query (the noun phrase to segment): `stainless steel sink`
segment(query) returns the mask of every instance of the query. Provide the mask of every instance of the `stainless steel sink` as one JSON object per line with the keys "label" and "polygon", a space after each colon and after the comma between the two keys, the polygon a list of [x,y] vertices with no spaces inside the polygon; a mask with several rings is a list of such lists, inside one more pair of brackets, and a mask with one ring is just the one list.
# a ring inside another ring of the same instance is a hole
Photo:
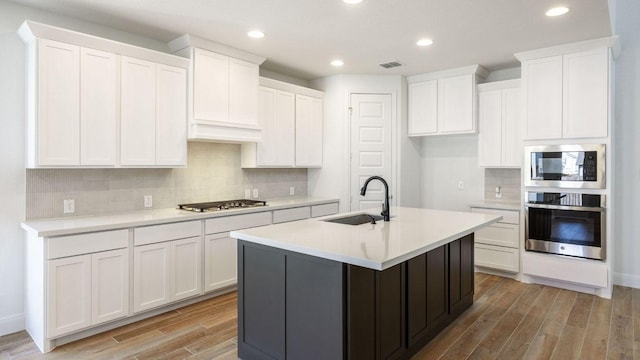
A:
{"label": "stainless steel sink", "polygon": [[342,217],[323,220],[323,221],[343,224],[354,225],[359,225],[372,222],[372,220],[378,221],[379,220],[383,220],[383,217],[378,215],[362,214],[358,214],[352,215]]}

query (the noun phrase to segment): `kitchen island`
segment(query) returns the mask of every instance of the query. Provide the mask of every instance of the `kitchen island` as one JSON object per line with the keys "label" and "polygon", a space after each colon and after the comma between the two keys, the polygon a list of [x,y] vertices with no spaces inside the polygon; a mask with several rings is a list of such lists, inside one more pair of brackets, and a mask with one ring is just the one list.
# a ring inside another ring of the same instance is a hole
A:
{"label": "kitchen island", "polygon": [[347,225],[328,221],[345,215],[299,221],[231,232],[231,236],[238,239],[238,356],[248,359],[408,359],[473,303],[473,232],[500,220],[501,216],[411,208],[392,208],[390,222],[378,220],[376,224]]}

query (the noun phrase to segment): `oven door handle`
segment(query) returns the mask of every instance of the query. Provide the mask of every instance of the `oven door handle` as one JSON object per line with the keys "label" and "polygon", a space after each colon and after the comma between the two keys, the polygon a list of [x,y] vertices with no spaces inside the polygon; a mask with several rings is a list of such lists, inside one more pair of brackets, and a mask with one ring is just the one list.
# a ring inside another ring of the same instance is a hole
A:
{"label": "oven door handle", "polygon": [[578,211],[601,212],[605,212],[605,208],[601,207],[592,207],[572,206],[560,205],[538,204],[531,204],[527,203],[524,208],[539,208],[546,209],[565,210]]}

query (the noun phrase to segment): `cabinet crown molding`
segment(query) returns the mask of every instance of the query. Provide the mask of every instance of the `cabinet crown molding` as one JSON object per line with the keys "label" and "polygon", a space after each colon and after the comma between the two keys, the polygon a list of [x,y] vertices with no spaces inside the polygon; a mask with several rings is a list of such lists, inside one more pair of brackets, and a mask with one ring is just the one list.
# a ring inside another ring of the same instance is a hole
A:
{"label": "cabinet crown molding", "polygon": [[174,53],[180,52],[189,47],[199,48],[220,54],[250,62],[255,64],[260,65],[266,60],[266,58],[258,55],[252,54],[248,52],[222,44],[190,34],[185,34],[168,43],[170,50]]}
{"label": "cabinet crown molding", "polygon": [[123,55],[145,60],[178,67],[185,69],[189,68],[189,59],[182,57],[162,52],[120,42],[70,30],[29,20],[25,20],[16,33],[26,45],[39,38],[51,40],[108,52],[119,55]]}
{"label": "cabinet crown molding", "polygon": [[514,55],[520,62],[547,57],[556,56],[596,49],[606,47],[611,48],[614,59],[618,57],[621,52],[621,47],[618,35],[614,36],[606,37],[566,44],[550,47],[526,51],[515,53]]}
{"label": "cabinet crown molding", "polygon": [[260,77],[259,82],[260,86],[262,86],[295,93],[322,99],[324,95],[324,92],[317,90],[293,84],[285,82],[264,77]]}
{"label": "cabinet crown molding", "polygon": [[437,79],[470,74],[474,74],[482,78],[486,78],[489,73],[486,69],[476,63],[475,65],[473,65],[440,71],[417,75],[407,76],[407,83],[413,83]]}
{"label": "cabinet crown molding", "polygon": [[511,80],[506,80],[490,82],[486,83],[478,84],[476,88],[480,91],[487,91],[500,89],[513,88],[520,88],[521,84],[521,79],[509,79]]}

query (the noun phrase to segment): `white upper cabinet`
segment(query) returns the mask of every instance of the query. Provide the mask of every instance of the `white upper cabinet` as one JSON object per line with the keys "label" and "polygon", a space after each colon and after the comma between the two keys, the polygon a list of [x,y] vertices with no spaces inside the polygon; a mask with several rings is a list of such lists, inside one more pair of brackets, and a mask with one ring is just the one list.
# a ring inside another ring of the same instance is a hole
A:
{"label": "white upper cabinet", "polygon": [[[173,167],[186,165],[186,92],[188,60],[183,58],[26,20],[17,33],[27,45],[27,168],[108,168],[124,166],[149,167]],[[162,143],[162,148],[156,148],[156,143]],[[165,69],[173,69],[169,75]]]}
{"label": "white upper cabinet", "polygon": [[257,111],[259,79],[259,66],[249,62],[233,58],[229,58],[229,116],[228,121],[239,126],[257,127],[258,123],[258,115]]}
{"label": "white upper cabinet", "polygon": [[516,54],[517,58],[522,62],[522,110],[526,140],[545,139],[602,138],[609,136],[610,116],[611,110],[609,106],[611,63],[615,55],[619,50],[618,37],[598,39],[551,48],[530,51]]}
{"label": "white upper cabinet", "polygon": [[266,167],[280,168],[287,167],[322,167],[322,153],[323,93],[319,91],[262,77],[258,100],[259,123],[263,133],[263,141],[256,144],[248,143],[242,145],[242,153],[241,166],[245,168]]}
{"label": "white upper cabinet", "polygon": [[523,146],[522,142],[520,112],[520,80],[508,80],[478,85],[478,120],[479,124],[478,147],[478,158],[479,166],[488,167],[521,167]]}
{"label": "white upper cabinet", "polygon": [[408,136],[417,136],[439,135],[473,133],[477,132],[475,89],[478,77],[486,77],[487,71],[478,65],[470,66],[433,73],[417,75],[407,77],[408,85]]}
{"label": "white upper cabinet", "polygon": [[194,119],[208,120],[213,121],[228,121],[229,115],[229,57],[200,49],[194,49],[193,64],[193,71],[198,75],[193,77],[193,115]]}

